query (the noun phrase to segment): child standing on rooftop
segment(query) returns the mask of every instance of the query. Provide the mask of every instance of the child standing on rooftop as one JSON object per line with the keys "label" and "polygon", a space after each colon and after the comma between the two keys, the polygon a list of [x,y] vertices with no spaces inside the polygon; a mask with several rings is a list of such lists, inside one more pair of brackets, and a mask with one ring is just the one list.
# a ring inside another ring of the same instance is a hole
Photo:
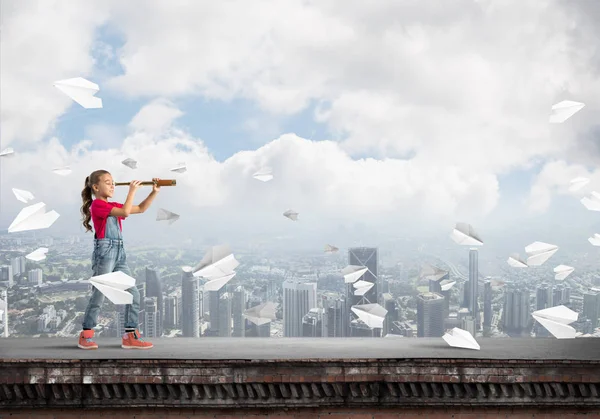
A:
{"label": "child standing on rooftop", "polygon": [[[134,195],[142,182],[135,180],[130,183],[128,195],[124,204],[107,201],[113,196],[115,184],[110,173],[105,170],[96,170],[86,178],[84,188],[81,194],[83,201],[81,212],[83,216],[83,224],[87,232],[92,230],[90,224],[92,220],[95,233],[92,260],[93,276],[119,271],[131,276],[123,244],[122,227],[122,221],[130,215],[143,213],[148,209],[160,189],[157,183],[159,179],[153,178],[153,188],[149,196],[138,205],[133,205]],[[138,329],[138,315],[140,304],[139,290],[135,286],[127,290],[133,297],[132,304],[125,305],[125,332],[122,338],[122,349],[149,349],[154,346],[141,338]],[[83,323],[83,329],[79,336],[78,347],[82,349],[97,349],[98,345],[93,341],[95,327],[100,309],[105,297],[97,288],[93,287],[92,294],[85,312]]]}

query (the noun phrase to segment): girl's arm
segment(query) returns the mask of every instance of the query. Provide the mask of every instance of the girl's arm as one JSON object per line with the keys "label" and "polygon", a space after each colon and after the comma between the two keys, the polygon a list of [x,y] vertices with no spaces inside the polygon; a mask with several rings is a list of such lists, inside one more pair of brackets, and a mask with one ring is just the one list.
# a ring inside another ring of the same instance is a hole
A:
{"label": "girl's arm", "polygon": [[112,209],[109,215],[119,217],[126,218],[132,213],[133,205],[133,199],[135,195],[136,191],[139,187],[141,183],[140,181],[132,181],[130,185],[130,189],[125,202],[122,208],[112,208]]}
{"label": "girl's arm", "polygon": [[160,190],[160,186],[157,185],[158,178],[152,178],[155,183],[153,186],[153,189],[146,199],[144,199],[139,205],[131,206],[130,214],[136,214],[145,212],[150,206],[157,194]]}

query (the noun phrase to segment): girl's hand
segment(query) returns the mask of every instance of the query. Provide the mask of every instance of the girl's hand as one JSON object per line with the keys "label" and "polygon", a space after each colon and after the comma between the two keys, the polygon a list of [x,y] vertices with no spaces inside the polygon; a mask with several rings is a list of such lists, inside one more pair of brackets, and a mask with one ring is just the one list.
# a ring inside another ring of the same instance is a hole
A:
{"label": "girl's hand", "polygon": [[141,181],[137,180],[131,181],[129,189],[130,193],[135,193],[138,188],[140,187],[141,183]]}
{"label": "girl's hand", "polygon": [[161,187],[156,183],[161,179],[157,178],[154,178],[152,179],[154,183],[153,188],[153,192],[159,192]]}

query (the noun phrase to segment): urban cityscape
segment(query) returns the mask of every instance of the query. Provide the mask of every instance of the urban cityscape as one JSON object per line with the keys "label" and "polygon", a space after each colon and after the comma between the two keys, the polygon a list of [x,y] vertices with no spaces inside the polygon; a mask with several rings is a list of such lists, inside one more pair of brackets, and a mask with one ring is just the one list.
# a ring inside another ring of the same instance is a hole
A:
{"label": "urban cityscape", "polygon": [[[391,245],[351,247],[343,250],[329,244],[316,251],[270,257],[269,250],[243,246],[233,250],[240,263],[234,279],[217,289],[205,290],[206,280],[194,276],[186,266],[195,264],[210,245],[188,242],[182,247],[155,247],[133,242],[127,249],[128,262],[141,295],[139,329],[146,338],[207,337],[380,337],[395,338],[440,337],[455,327],[469,332],[474,337],[526,337],[553,338],[549,332],[532,318],[532,313],[537,310],[563,305],[578,313],[578,320],[572,324],[580,337],[599,336],[600,284],[596,282],[597,270],[593,265],[559,281],[546,270],[516,269],[498,258],[481,263],[479,249],[468,246],[441,247],[432,249],[421,246],[397,256],[384,247]],[[76,337],[80,330],[84,311],[90,296],[91,254],[87,240],[81,236],[55,237],[38,233],[0,236],[0,298],[5,304],[1,322],[2,337]],[[95,332],[101,337],[117,337],[123,334],[124,305],[115,305],[105,299]],[[50,248],[46,259],[36,262],[23,256],[40,245]],[[345,281],[346,266],[357,269],[361,280]],[[266,305],[275,308],[271,318],[258,313]],[[497,266],[492,276],[484,271],[493,264]]]}

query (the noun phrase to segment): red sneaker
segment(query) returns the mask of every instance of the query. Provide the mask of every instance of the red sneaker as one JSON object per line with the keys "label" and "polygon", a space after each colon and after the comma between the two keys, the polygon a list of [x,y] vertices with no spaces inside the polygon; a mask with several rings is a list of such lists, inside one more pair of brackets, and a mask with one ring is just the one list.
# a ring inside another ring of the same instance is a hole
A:
{"label": "red sneaker", "polygon": [[98,349],[98,345],[93,341],[94,334],[94,330],[84,330],[80,333],[79,338],[78,347],[82,349]]}
{"label": "red sneaker", "polygon": [[149,342],[144,341],[141,337],[138,330],[133,331],[135,332],[128,332],[123,335],[122,342],[122,348],[127,349],[148,349],[153,348],[153,344]]}

